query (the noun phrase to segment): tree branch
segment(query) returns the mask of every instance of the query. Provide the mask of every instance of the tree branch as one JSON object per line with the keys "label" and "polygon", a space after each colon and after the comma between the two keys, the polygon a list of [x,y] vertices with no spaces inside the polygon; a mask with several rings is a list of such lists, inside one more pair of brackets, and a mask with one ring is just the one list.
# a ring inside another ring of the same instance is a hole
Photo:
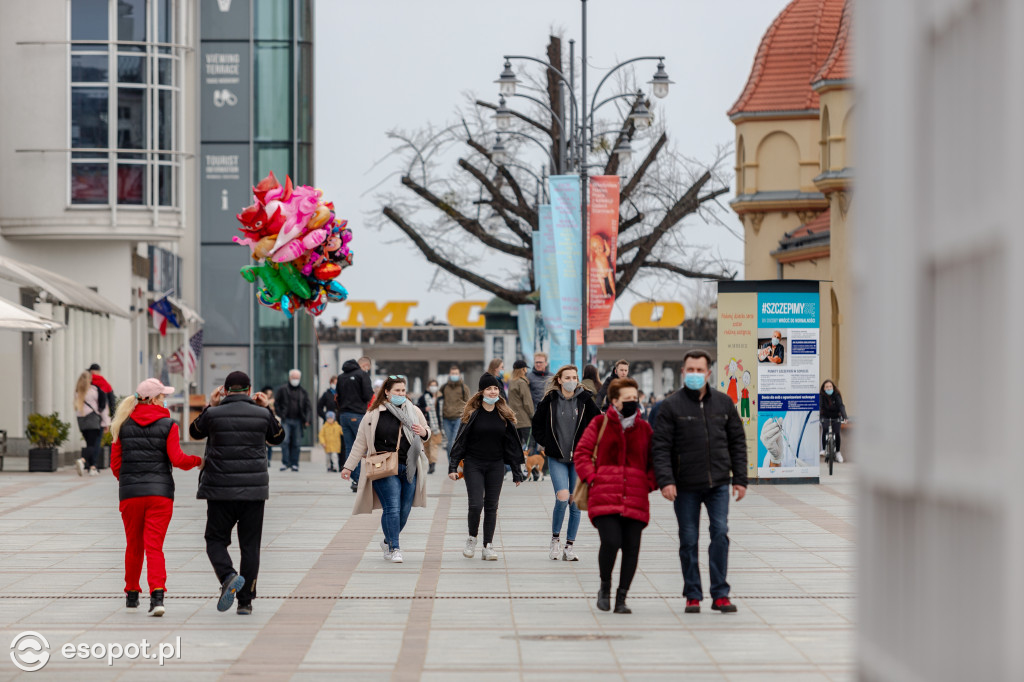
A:
{"label": "tree branch", "polygon": [[[707,279],[719,281],[731,280],[735,278],[737,274],[736,272],[728,273],[713,273],[690,270],[671,263],[660,261],[646,261],[641,268],[652,268],[666,270],[689,278],[698,279]],[[625,266],[618,266],[617,271],[623,270]]]}
{"label": "tree branch", "polygon": [[643,212],[639,212],[632,217],[625,220],[620,219],[619,228],[619,235],[635,226],[643,221],[646,216]]}
{"label": "tree branch", "polygon": [[643,161],[631,177],[620,194],[620,204],[627,202],[635,189],[639,186],[640,182],[648,170],[655,160],[662,147],[667,143],[667,135],[664,131],[656,142],[651,148]]}
{"label": "tree branch", "polygon": [[430,204],[436,207],[470,234],[486,245],[502,252],[528,260],[532,258],[532,249],[508,243],[488,233],[484,227],[477,220],[467,217],[450,204],[434,194],[405,175],[401,181],[407,187]]}
{"label": "tree branch", "polygon": [[[538,229],[537,217],[535,212],[531,209],[510,201],[502,194],[500,190],[484,173],[464,159],[459,159],[457,163],[462,168],[471,174],[492,196],[495,202],[494,206],[500,206],[509,212],[525,220],[534,230]],[[518,236],[525,241],[529,238],[525,233],[519,232]]]}
{"label": "tree branch", "polygon": [[442,256],[428,245],[421,235],[420,231],[410,225],[396,212],[387,205],[382,211],[384,215],[410,238],[428,261],[444,269],[453,275],[470,283],[502,299],[514,304],[525,304],[533,302],[529,298],[530,292],[507,289],[477,274],[459,266]]}
{"label": "tree branch", "polygon": [[[515,195],[520,208],[525,211],[532,212],[529,202],[522,191],[517,180],[511,174],[504,165],[495,164],[503,178],[507,180]],[[488,150],[474,140],[470,139],[466,142],[474,149],[485,156],[494,163]]]}

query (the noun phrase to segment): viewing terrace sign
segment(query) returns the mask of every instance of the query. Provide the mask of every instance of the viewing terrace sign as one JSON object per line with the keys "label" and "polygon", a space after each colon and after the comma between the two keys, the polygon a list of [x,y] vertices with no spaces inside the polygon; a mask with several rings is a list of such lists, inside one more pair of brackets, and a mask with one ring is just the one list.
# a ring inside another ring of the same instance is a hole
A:
{"label": "viewing terrace sign", "polygon": [[[339,322],[339,326],[345,328],[407,328],[415,326],[409,319],[410,310],[419,304],[415,301],[389,301],[380,306],[374,301],[350,301],[345,302],[348,307],[348,316]],[[639,328],[664,328],[677,327],[683,323],[685,316],[685,308],[681,303],[673,301],[639,302],[632,307],[629,318],[632,325]],[[483,328],[486,324],[482,313],[487,301],[459,301],[452,304],[447,311],[447,321],[450,326],[461,328]]]}

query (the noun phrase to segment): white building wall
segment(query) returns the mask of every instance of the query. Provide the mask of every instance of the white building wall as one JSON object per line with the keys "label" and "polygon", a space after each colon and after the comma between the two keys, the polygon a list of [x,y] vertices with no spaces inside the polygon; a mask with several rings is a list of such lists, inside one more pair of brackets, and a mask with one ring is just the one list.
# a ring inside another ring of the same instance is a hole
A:
{"label": "white building wall", "polygon": [[860,491],[858,659],[860,679],[901,681],[1024,680],[1024,583],[1024,500],[1016,488],[1024,470],[1019,423],[1024,407],[1016,349],[1024,333],[1019,293],[1024,290],[1024,239],[1015,205],[1024,179],[1018,159],[1024,135],[1019,115],[1024,94],[1024,3],[1008,0],[949,0],[916,3],[866,0],[857,3],[857,80],[859,89],[857,221],[853,231],[852,265],[858,288],[860,336],[871,341],[857,345],[861,396],[873,392],[873,400],[862,400]]}

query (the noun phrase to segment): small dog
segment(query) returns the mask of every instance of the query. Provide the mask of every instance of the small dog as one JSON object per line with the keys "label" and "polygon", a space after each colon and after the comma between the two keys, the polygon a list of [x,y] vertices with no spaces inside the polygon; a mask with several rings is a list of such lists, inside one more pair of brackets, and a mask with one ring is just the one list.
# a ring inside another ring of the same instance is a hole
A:
{"label": "small dog", "polygon": [[536,468],[539,475],[539,481],[544,481],[544,474],[543,470],[545,462],[545,454],[534,454],[536,455],[525,456],[526,468],[526,473],[527,479],[531,479],[533,470]]}

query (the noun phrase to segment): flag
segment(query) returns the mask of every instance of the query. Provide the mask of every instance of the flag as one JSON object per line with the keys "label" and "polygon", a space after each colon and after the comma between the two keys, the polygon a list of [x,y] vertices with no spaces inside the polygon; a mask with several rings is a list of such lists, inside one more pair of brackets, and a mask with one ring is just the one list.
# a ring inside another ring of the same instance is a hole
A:
{"label": "flag", "polygon": [[199,330],[189,341],[188,344],[184,345],[171,355],[167,362],[167,370],[172,373],[180,374],[182,373],[189,377],[194,374],[203,346],[203,331]]}
{"label": "flag", "polygon": [[149,304],[149,312],[153,319],[154,327],[158,329],[161,335],[165,337],[168,322],[176,328],[180,328],[179,324],[172,307],[166,296],[165,296]]}

